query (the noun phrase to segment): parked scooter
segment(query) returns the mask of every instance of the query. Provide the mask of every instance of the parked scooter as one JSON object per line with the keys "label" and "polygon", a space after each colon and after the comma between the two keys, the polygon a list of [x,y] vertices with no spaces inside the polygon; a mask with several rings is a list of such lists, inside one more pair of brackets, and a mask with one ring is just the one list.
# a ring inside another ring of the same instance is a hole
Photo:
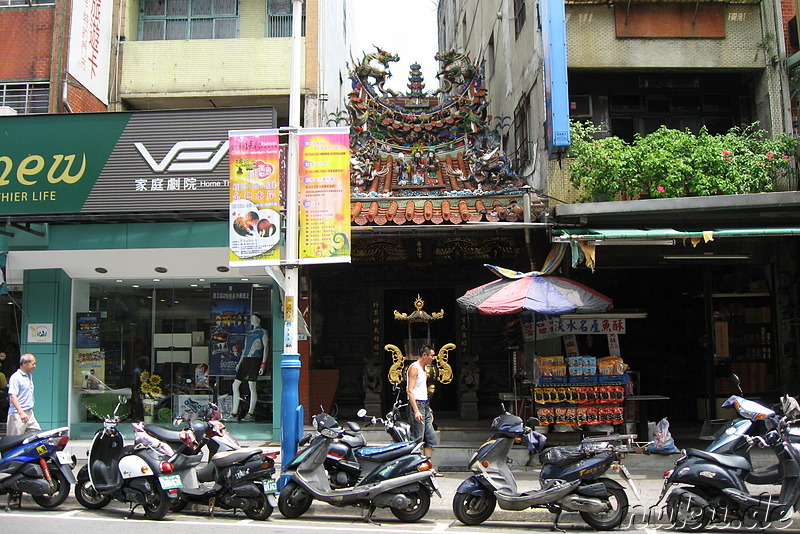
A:
{"label": "parked scooter", "polygon": [[[174,512],[180,511],[188,504],[200,504],[208,507],[213,516],[215,506],[225,509],[241,509],[249,519],[264,520],[271,515],[277,503],[277,481],[272,478],[277,452],[267,454],[259,447],[242,448],[222,422],[218,407],[212,403],[197,412],[200,416],[189,421],[175,420],[176,427],[185,422],[184,430],[176,431],[153,425],[135,424],[137,441],[146,442],[156,447],[165,446],[170,452],[170,461],[175,467],[174,473],[181,475],[184,484],[181,493],[170,509]],[[203,448],[208,449],[208,462],[204,465],[199,465],[203,457]]]}
{"label": "parked scooter", "polygon": [[[780,494],[774,495],[763,493],[751,495],[745,483],[748,474],[752,469],[751,463],[744,457],[734,454],[720,454],[688,449],[677,461],[674,469],[667,472],[663,489],[656,506],[669,494],[666,500],[667,519],[677,528],[686,531],[703,531],[709,523],[727,523],[734,521],[761,529],[770,523],[790,518],[800,498],[800,433],[789,425],[800,414],[795,400],[787,396],[782,398],[783,417],[772,410],[753,401],[733,395],[722,406],[735,408],[740,416],[750,421],[763,421],[767,427],[764,436],[744,436],[750,446],[771,447],[777,456],[782,474]],[[669,491],[675,484],[679,486]]]}
{"label": "parked scooter", "polygon": [[81,505],[89,509],[99,509],[105,507],[112,499],[131,504],[131,516],[137,506],[141,505],[147,518],[152,519],[161,519],[166,515],[178,494],[182,484],[180,476],[173,473],[173,467],[164,452],[143,444],[125,447],[123,438],[117,427],[120,419],[117,415],[120,406],[127,401],[121,395],[113,413],[104,418],[103,427],[96,432],[90,446],[87,465],[81,468],[78,474],[75,495]]}
{"label": "parked scooter", "polygon": [[278,508],[285,518],[297,518],[308,510],[314,499],[336,506],[357,506],[366,510],[365,520],[370,521],[376,507],[388,507],[394,516],[404,522],[417,522],[429,511],[431,494],[435,492],[441,496],[434,480],[435,472],[429,459],[421,454],[422,444],[414,442],[399,443],[383,447],[363,447],[355,450],[355,456],[360,467],[360,476],[354,485],[341,488],[332,488],[324,463],[331,446],[344,436],[344,430],[332,416],[321,412],[311,420],[316,434],[306,447],[284,466],[283,473],[291,477],[279,495]]}
{"label": "parked scooter", "polygon": [[[755,422],[743,417],[737,417],[715,432],[716,437],[704,452],[719,454],[731,454],[743,457],[753,466],[750,451],[752,446],[748,439],[748,435]],[[753,467],[745,474],[745,482],[752,484],[779,484],[782,477],[781,464],[776,460],[774,464],[759,468]],[[740,397],[743,393],[739,377],[734,373],[730,379],[739,392]],[[686,453],[690,455],[694,454],[695,449],[689,449]]]}
{"label": "parked scooter", "polygon": [[[361,466],[356,455],[357,450],[366,446],[367,444],[359,425],[353,422],[348,422],[342,438],[335,440],[330,447],[325,462],[325,467],[329,475],[331,487],[340,488],[354,485],[361,476]],[[383,418],[371,416],[364,427],[382,424],[394,444],[406,444],[411,441],[410,434],[410,425],[406,422],[401,420],[400,409],[406,405],[401,403],[398,396],[391,410]],[[310,433],[304,436],[300,443],[304,445],[313,437]],[[356,414],[361,418],[367,417],[367,412],[363,408]]]}
{"label": "parked scooter", "polygon": [[524,426],[522,419],[502,409],[504,413],[497,417],[492,424],[495,434],[481,446],[471,458],[469,465],[473,475],[459,485],[453,500],[453,510],[457,519],[466,525],[476,525],[486,521],[492,514],[497,503],[501,509],[518,511],[530,508],[545,508],[556,514],[553,529],[557,529],[558,519],[563,511],[578,512],[584,521],[597,530],[611,530],[620,525],[627,515],[629,503],[624,487],[614,480],[603,476],[610,467],[618,470],[636,496],[641,497],[621,459],[633,449],[631,445],[633,436],[610,436],[585,440],[578,447],[553,447],[540,454],[539,458],[543,465],[540,475],[540,489],[521,492],[508,463],[509,452],[516,439],[523,438],[528,440],[530,450],[541,452],[546,437],[530,429],[539,421],[531,417]]}
{"label": "parked scooter", "polygon": [[0,437],[0,493],[9,495],[5,511],[9,510],[14,499],[21,507],[21,493],[29,493],[34,501],[43,508],[53,508],[63,503],[69,495],[72,484],[77,483],[72,471],[76,464],[76,458],[63,451],[69,440],[68,427],[62,427],[51,430],[30,432],[20,435]]}

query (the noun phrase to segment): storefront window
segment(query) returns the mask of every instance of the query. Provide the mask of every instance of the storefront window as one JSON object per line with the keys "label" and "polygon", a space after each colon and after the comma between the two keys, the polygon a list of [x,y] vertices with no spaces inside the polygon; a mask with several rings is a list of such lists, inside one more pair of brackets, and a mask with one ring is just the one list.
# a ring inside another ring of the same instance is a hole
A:
{"label": "storefront window", "polygon": [[[76,424],[97,422],[113,409],[120,393],[131,400],[124,409],[129,420],[145,420],[167,425],[175,416],[192,416],[210,402],[218,404],[227,420],[260,423],[272,423],[271,286],[239,281],[213,280],[163,280],[127,281],[76,281],[75,341],[73,348],[73,420]],[[237,380],[237,367],[250,369],[249,374],[241,370]],[[238,395],[233,392],[234,384],[238,386]]]}

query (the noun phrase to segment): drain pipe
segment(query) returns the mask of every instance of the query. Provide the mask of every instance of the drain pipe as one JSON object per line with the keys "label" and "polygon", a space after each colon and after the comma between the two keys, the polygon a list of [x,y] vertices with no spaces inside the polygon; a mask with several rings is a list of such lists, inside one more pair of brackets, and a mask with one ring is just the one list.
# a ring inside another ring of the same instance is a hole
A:
{"label": "drain pipe", "polygon": [[62,104],[64,108],[67,113],[73,113],[73,112],[68,102],[68,84],[67,75],[65,72],[65,76],[62,85],[62,92],[61,90],[62,98]]}

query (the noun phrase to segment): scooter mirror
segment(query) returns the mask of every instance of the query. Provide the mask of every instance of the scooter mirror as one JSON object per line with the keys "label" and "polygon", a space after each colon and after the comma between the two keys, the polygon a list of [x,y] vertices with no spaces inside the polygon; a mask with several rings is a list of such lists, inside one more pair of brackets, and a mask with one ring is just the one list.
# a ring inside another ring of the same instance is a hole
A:
{"label": "scooter mirror", "polygon": [[539,422],[538,418],[534,417],[530,417],[526,422],[526,426],[532,428],[536,426],[539,426]]}
{"label": "scooter mirror", "polygon": [[363,408],[358,410],[357,415],[360,418],[362,418],[366,416],[367,414],[367,410]]}
{"label": "scooter mirror", "polygon": [[738,390],[740,394],[744,394],[743,393],[741,386],[741,382],[737,374],[733,373],[730,378],[733,384]]}

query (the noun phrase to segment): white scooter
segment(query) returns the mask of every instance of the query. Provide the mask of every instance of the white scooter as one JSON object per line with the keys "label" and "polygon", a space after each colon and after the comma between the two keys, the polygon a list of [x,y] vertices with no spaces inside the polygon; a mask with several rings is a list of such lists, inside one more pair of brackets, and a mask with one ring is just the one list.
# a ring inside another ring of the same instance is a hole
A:
{"label": "white scooter", "polygon": [[168,512],[182,485],[180,476],[173,474],[173,466],[163,452],[146,445],[125,446],[123,437],[117,429],[119,419],[117,412],[126,399],[120,395],[119,401],[112,415],[108,415],[104,418],[103,427],[96,432],[93,438],[88,455],[88,463],[78,472],[75,496],[81,505],[89,509],[99,509],[105,507],[112,499],[131,504],[131,517],[135,508],[141,505],[147,518],[152,519],[162,519]]}

